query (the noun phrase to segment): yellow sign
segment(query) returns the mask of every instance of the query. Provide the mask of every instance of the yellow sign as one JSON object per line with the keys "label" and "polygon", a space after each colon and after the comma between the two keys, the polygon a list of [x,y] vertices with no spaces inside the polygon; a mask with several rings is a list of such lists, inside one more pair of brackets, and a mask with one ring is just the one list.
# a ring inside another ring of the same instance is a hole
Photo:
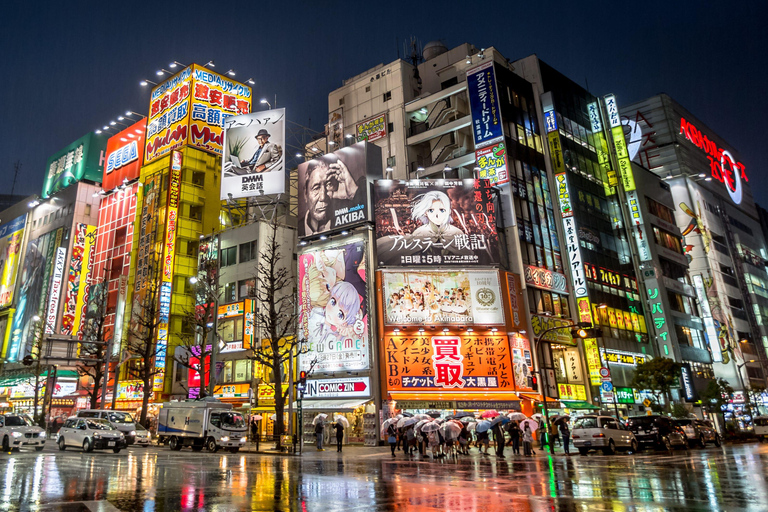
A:
{"label": "yellow sign", "polygon": [[[259,406],[275,406],[275,396],[274,389],[273,385],[263,384],[258,385],[258,402]],[[285,397],[285,392],[288,388],[288,384],[283,382],[282,387],[283,394]]]}
{"label": "yellow sign", "polygon": [[582,297],[576,299],[578,312],[579,322],[583,323],[587,323],[594,324],[591,312],[590,300],[586,297]]}
{"label": "yellow sign", "polygon": [[4,262],[0,263],[0,307],[4,308],[12,304],[17,275],[17,269],[20,259],[21,244],[26,223],[26,215],[22,215],[14,220],[1,226],[0,227],[0,253],[4,259]]}
{"label": "yellow sign", "polygon": [[562,147],[560,141],[558,131],[553,131],[548,134],[548,138],[550,153],[555,174],[565,173],[565,164],[564,164]]}
{"label": "yellow sign", "polygon": [[586,389],[584,385],[570,384],[565,384],[559,383],[558,386],[559,398],[563,400],[578,400],[585,401],[587,400]]}
{"label": "yellow sign", "polygon": [[[81,325],[85,315],[85,309],[87,297],[86,294],[89,288],[88,284],[91,280],[91,273],[94,256],[96,235],[97,227],[90,225],[85,226],[85,242],[82,251],[82,255],[79,262],[81,266],[79,284],[77,291],[72,330],[71,333],[81,333]],[[72,259],[75,263],[75,254]],[[72,274],[72,268],[69,273]]]}
{"label": "yellow sign", "polygon": [[600,370],[602,366],[596,339],[594,338],[584,339],[584,350],[590,376],[590,384],[599,386],[602,382],[602,379],[600,374]]}
{"label": "yellow sign", "polygon": [[612,127],[612,133],[618,161],[619,173],[624,189],[627,192],[634,191],[636,187],[630,162],[623,129],[623,125]]}
{"label": "yellow sign", "polygon": [[651,403],[651,402],[647,397],[645,400],[644,398],[643,405],[646,407],[650,407]]}

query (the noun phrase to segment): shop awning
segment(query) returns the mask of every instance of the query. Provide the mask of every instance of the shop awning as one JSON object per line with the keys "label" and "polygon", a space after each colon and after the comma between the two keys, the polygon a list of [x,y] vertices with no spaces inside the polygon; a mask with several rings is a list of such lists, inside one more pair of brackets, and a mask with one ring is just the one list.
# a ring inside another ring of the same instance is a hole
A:
{"label": "shop awning", "polygon": [[588,402],[583,401],[561,400],[562,405],[566,408],[574,409],[578,409],[597,410],[600,408]]}
{"label": "shop awning", "polygon": [[[542,402],[542,395],[538,394],[528,394],[518,393],[521,399],[523,399],[538,402]],[[545,397],[547,402],[559,402],[560,400],[549,397]]]}
{"label": "shop awning", "polygon": [[[356,408],[371,400],[369,399],[358,399],[354,400],[302,400],[302,410],[338,412],[351,412]],[[299,406],[295,405],[293,406],[296,408]]]}

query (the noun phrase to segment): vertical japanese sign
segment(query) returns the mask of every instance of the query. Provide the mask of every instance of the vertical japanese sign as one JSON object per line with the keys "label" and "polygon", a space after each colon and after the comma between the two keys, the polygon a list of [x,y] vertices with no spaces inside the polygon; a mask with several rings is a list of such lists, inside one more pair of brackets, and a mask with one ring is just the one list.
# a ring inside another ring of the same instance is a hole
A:
{"label": "vertical japanese sign", "polygon": [[149,114],[147,118],[146,146],[144,154],[145,162],[148,163],[163,156],[186,143],[189,133],[190,96],[192,87],[192,67],[188,67],[154,88],[151,93]]}
{"label": "vertical japanese sign", "polygon": [[626,193],[627,202],[631,218],[630,220],[639,256],[641,261],[650,261],[652,258],[647,237],[642,214],[640,201],[636,190]]}
{"label": "vertical japanese sign", "polygon": [[509,298],[510,312],[510,325],[513,331],[517,331],[524,328],[525,323],[524,318],[525,313],[523,308],[524,304],[521,288],[521,279],[519,275],[511,272],[506,272]]}
{"label": "vertical japanese sign", "polygon": [[56,323],[64,269],[67,251],[66,247],[59,247],[57,250],[54,265],[53,275],[48,303],[46,311],[44,333],[53,335]]}
{"label": "vertical japanese sign", "polygon": [[20,260],[20,250],[26,223],[26,214],[25,214],[9,222],[0,226],[0,308],[5,308],[9,306],[13,303],[15,285],[17,278],[18,267]]}
{"label": "vertical japanese sign", "polygon": [[614,188],[619,184],[615,172],[611,166],[608,150],[607,141],[603,129],[600,106],[598,102],[593,102],[588,104],[588,113],[591,125],[591,129],[595,138],[595,144],[603,183],[606,196],[610,196],[615,192]]}
{"label": "vertical japanese sign", "polygon": [[588,296],[587,282],[582,257],[580,251],[578,234],[571,204],[566,174],[559,174],[554,177],[558,186],[558,196],[560,199],[560,207],[566,241],[567,252],[574,289],[574,295],[578,298]]}
{"label": "vertical japanese sign", "polygon": [[602,365],[596,339],[594,338],[587,338],[583,340],[584,346],[584,351],[589,372],[590,381],[591,385],[599,386],[602,382],[600,371]]}
{"label": "vertical japanese sign", "polygon": [[518,333],[513,333],[509,338],[512,354],[515,389],[520,390],[535,391],[529,385],[528,379],[532,376],[534,370],[530,344],[528,339],[525,336]]}
{"label": "vertical japanese sign", "polygon": [[161,371],[154,376],[153,391],[162,391],[164,383],[164,373],[166,358],[171,300],[173,272],[177,232],[178,212],[181,183],[182,163],[182,153],[174,150],[171,155],[171,163],[167,207],[167,213],[163,248],[162,271],[159,298],[159,317],[158,334],[155,365]]}
{"label": "vertical japanese sign", "polygon": [[648,303],[651,309],[651,315],[656,333],[656,336],[663,344],[664,355],[669,355],[668,340],[669,332],[663,307],[663,303],[660,294],[658,282],[656,278],[646,278],[645,281]]}
{"label": "vertical japanese sign", "polygon": [[620,178],[625,192],[635,191],[636,187],[632,170],[620,115],[616,100],[613,95],[607,95],[604,99],[607,112],[617,158]]}
{"label": "vertical japanese sign", "polygon": [[61,333],[65,335],[71,335],[79,333],[86,306],[91,271],[95,254],[94,248],[96,237],[96,226],[78,223],[75,227],[67,284],[67,291],[64,309],[62,315],[62,322]]}
{"label": "vertical japanese sign", "polygon": [[493,61],[491,60],[467,71],[467,86],[469,97],[472,121],[475,149],[481,148],[499,142],[503,142],[504,136]]}
{"label": "vertical japanese sign", "polygon": [[509,178],[507,158],[507,150],[504,142],[500,142],[489,146],[475,150],[476,165],[479,170],[477,176],[480,179],[485,179],[489,181],[491,185],[500,185],[509,182]]}
{"label": "vertical japanese sign", "polygon": [[243,345],[243,349],[247,350],[252,348],[254,339],[256,319],[255,317],[256,313],[255,299],[244,299],[244,322]]}

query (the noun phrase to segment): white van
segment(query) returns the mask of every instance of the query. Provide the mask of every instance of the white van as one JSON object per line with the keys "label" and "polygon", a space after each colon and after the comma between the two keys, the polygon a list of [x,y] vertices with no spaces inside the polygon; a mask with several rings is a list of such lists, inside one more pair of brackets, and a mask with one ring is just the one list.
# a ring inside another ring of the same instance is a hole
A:
{"label": "white van", "polygon": [[103,419],[107,421],[116,429],[120,431],[124,434],[127,445],[131,445],[135,443],[136,433],[135,419],[127,412],[108,410],[101,410],[87,409],[78,411],[77,418]]}
{"label": "white van", "polygon": [[754,433],[761,442],[764,440],[768,440],[768,416],[757,416],[753,418]]}
{"label": "white van", "polygon": [[237,453],[247,440],[247,425],[243,416],[238,412],[234,411],[232,406],[209,397],[203,400],[189,400],[182,402],[169,402],[163,404],[158,417],[158,443],[167,443],[172,450],[180,450],[185,446],[190,446],[195,451],[199,451],[205,448],[212,453],[223,447],[233,453]]}

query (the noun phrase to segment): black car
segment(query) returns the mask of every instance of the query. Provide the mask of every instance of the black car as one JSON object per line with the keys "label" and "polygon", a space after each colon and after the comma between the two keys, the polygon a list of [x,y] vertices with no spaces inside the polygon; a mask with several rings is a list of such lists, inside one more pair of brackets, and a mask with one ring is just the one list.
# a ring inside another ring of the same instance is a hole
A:
{"label": "black car", "polygon": [[721,446],[721,440],[720,436],[709,421],[692,418],[678,419],[673,420],[674,424],[682,429],[686,435],[689,443],[695,443],[704,448],[707,442],[711,442],[717,447]]}
{"label": "black car", "polygon": [[655,415],[645,416],[636,416],[630,417],[627,421],[627,426],[634,434],[641,447],[652,447],[670,450],[674,447],[688,449],[688,440],[683,430],[673,423],[671,419],[663,416]]}

